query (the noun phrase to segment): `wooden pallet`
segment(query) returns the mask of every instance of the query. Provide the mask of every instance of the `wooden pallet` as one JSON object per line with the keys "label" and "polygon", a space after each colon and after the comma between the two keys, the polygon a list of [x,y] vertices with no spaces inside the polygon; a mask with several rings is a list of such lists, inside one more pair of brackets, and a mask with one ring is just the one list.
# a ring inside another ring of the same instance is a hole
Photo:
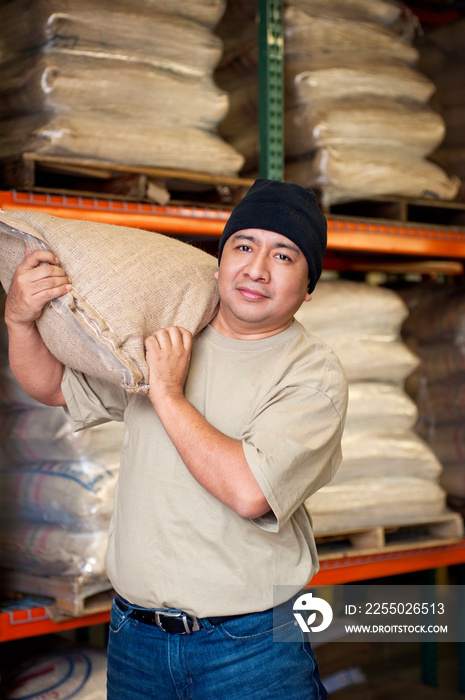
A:
{"label": "wooden pallet", "polygon": [[183,193],[194,199],[199,192],[203,200],[213,199],[219,203],[235,204],[254,182],[250,179],[222,176],[184,170],[124,164],[83,157],[61,156],[28,152],[23,154],[21,160],[3,166],[2,177],[4,189],[22,189],[59,194],[75,194],[83,196],[93,196],[117,198],[138,201],[148,200],[164,206],[172,199],[172,195]]}
{"label": "wooden pallet", "polygon": [[319,559],[324,560],[349,556],[353,557],[359,554],[384,553],[425,548],[449,544],[460,541],[464,536],[464,524],[462,516],[458,513],[448,512],[440,516],[384,526],[377,526],[325,533],[315,532]]}
{"label": "wooden pallet", "polygon": [[344,218],[352,217],[358,220],[362,218],[373,220],[380,222],[397,221],[415,223],[423,223],[462,227],[465,226],[465,201],[443,201],[432,199],[410,199],[398,197],[373,197],[373,198],[323,206],[322,209],[327,217],[343,216]]}
{"label": "wooden pallet", "polygon": [[2,593],[12,598],[17,592],[32,595],[40,595],[54,600],[54,604],[47,607],[51,617],[55,622],[66,616],[74,616],[78,617],[109,610],[114,596],[114,592],[109,581],[87,581],[81,578],[49,577],[42,577],[16,572],[2,571],[0,578]]}
{"label": "wooden pallet", "polygon": [[[91,158],[26,152],[20,160],[0,166],[0,189],[23,189],[54,194],[70,194],[137,201],[150,201],[163,205],[173,200],[190,201],[234,206],[253,183],[254,179],[243,177],[229,177],[200,172],[124,164]],[[322,206],[324,213],[329,217],[342,216],[357,219],[373,219],[377,221],[399,221],[465,227],[465,202],[451,202],[432,199],[407,199],[399,197],[373,197],[369,199]]]}
{"label": "wooden pallet", "polygon": [[465,498],[463,497],[451,495],[449,494],[447,498],[447,504],[450,509],[461,514],[461,516],[465,518]]}

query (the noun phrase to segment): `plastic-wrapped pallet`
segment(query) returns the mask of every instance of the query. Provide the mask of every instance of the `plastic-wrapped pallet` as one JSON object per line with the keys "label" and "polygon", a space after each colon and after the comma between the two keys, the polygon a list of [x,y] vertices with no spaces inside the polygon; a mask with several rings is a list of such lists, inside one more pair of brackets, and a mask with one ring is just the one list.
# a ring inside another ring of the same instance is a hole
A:
{"label": "plastic-wrapped pallet", "polygon": [[429,445],[443,465],[441,483],[449,495],[450,503],[462,510],[465,506],[465,292],[464,286],[416,285],[404,293],[411,312],[403,327],[403,337],[421,360],[419,367],[408,380],[406,388],[418,405],[419,415],[416,430]]}
{"label": "plastic-wrapped pallet", "polygon": [[310,303],[304,303],[295,316],[310,332],[324,340],[338,353],[349,380],[349,400],[346,424],[342,441],[343,460],[332,482],[308,499],[307,503],[317,534],[368,527],[405,524],[441,514],[445,511],[445,493],[438,483],[442,466],[427,445],[413,430],[418,415],[416,405],[403,389],[404,381],[418,365],[418,359],[400,338],[400,329],[409,311],[400,296],[388,289],[350,281],[319,281]]}
{"label": "plastic-wrapped pallet", "polygon": [[43,700],[47,698],[58,700],[65,700],[70,697],[79,700],[102,700],[106,695],[106,679],[107,659],[105,650],[89,648],[78,648],[59,651],[52,651],[42,654],[22,663],[18,668],[9,669],[7,677],[2,682],[2,697],[6,700]]}
{"label": "plastic-wrapped pallet", "polygon": [[23,522],[44,523],[77,531],[90,531],[107,528],[112,513],[113,493],[119,469],[119,455],[122,438],[123,426],[114,422],[92,428],[80,433],[73,433],[65,413],[61,408],[43,406],[36,402],[23,391],[6,366],[0,370],[0,510],[2,517]]}
{"label": "plastic-wrapped pallet", "polygon": [[[453,199],[460,183],[426,158],[443,140],[445,132],[444,120],[428,105],[436,86],[415,67],[419,53],[411,43],[412,23],[400,22],[400,8],[382,0],[370,3],[359,0],[345,4],[338,0],[295,0],[284,5],[284,70],[285,86],[284,145],[286,161],[285,175],[287,180],[321,190],[324,204],[378,195],[433,196],[442,199]],[[256,32],[250,4],[232,0],[218,29],[225,42],[223,57],[216,73],[218,84],[230,93],[230,109],[219,130],[245,157],[245,169],[255,170],[258,158],[257,117],[257,55]]]}
{"label": "plastic-wrapped pallet", "polygon": [[[119,471],[119,456],[124,428],[122,424],[112,422],[78,433],[73,433],[63,408],[43,406],[27,395],[13,377],[4,354],[0,356],[0,564],[8,573],[8,583],[15,585],[15,576],[62,577],[101,584],[101,589],[110,588],[106,575],[104,565],[108,529],[113,509],[113,495]],[[45,593],[42,579],[38,590],[28,589],[29,593]]]}
{"label": "plastic-wrapped pallet", "polygon": [[2,66],[0,159],[12,159],[25,151],[102,159],[122,163],[203,171],[219,175],[236,175],[242,164],[243,158],[216,133],[216,126],[228,109],[228,95],[214,84],[212,74],[222,52],[222,41],[212,32],[224,9],[224,0],[197,0],[190,5],[183,0],[172,0],[168,9],[159,2],[148,0],[118,0],[93,3],[88,0],[9,0],[0,7],[0,62]]}

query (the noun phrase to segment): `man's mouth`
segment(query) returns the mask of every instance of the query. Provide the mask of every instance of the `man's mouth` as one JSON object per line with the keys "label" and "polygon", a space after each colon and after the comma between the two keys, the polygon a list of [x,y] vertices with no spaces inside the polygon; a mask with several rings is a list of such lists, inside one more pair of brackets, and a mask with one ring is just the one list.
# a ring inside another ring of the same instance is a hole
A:
{"label": "man's mouth", "polygon": [[262,292],[256,289],[241,286],[237,288],[240,293],[245,299],[253,301],[256,300],[260,300],[268,298],[268,296]]}

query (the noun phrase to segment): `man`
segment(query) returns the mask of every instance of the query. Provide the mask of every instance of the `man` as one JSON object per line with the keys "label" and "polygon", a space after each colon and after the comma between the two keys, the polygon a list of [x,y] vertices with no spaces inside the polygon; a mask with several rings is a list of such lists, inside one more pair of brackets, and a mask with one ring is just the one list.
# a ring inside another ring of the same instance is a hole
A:
{"label": "man", "polygon": [[[284,604],[306,584],[319,567],[310,518],[303,504],[308,497],[331,479],[341,460],[340,445],[347,403],[347,384],[339,362],[328,347],[307,333],[292,316],[302,303],[308,301],[321,272],[326,240],[326,223],[313,193],[296,185],[259,179],[232,212],[220,240],[218,279],[220,302],[218,314],[195,340],[183,328],[160,329],[145,341],[151,382],[148,396],[131,393],[64,368],[44,347],[34,323],[46,302],[68,290],[70,281],[51,254],[43,251],[28,255],[18,269],[7,300],[5,317],[9,328],[11,368],[25,389],[43,403],[66,406],[76,430],[112,419],[125,421],[126,429],[106,562],[109,577],[117,594],[112,610],[109,645],[108,698],[275,699],[300,700],[326,697],[309,641],[281,644],[273,642],[273,604]],[[285,626],[294,627],[291,607]]]}

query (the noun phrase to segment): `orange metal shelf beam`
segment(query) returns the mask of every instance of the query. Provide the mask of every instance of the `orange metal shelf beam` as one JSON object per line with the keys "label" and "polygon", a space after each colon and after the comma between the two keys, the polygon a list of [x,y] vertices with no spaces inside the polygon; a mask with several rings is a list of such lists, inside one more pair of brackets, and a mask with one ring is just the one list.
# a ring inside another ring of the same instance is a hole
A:
{"label": "orange metal shelf beam", "polygon": [[[173,205],[164,206],[153,204],[67,195],[59,195],[12,191],[0,191],[0,206],[3,210],[30,209],[65,218],[88,220],[142,228],[167,234],[190,236],[219,237],[230,214],[229,210],[204,207]],[[328,221],[328,250],[410,255],[428,257],[434,256],[439,257],[465,259],[465,230],[456,227],[438,226],[400,222],[371,221],[329,216]]]}
{"label": "orange metal shelf beam", "polygon": [[311,585],[332,585],[383,577],[459,564],[465,564],[465,538],[459,542],[454,544],[418,549],[402,550],[391,552],[381,552],[367,555],[350,557],[350,556],[320,561],[320,571],[311,579]]}
{"label": "orange metal shelf beam", "polygon": [[33,210],[64,218],[93,221],[141,228],[167,234],[188,235],[197,235],[219,237],[230,214],[228,210],[214,209],[192,206],[159,205],[147,203],[130,202],[123,200],[116,200],[89,198],[71,195],[58,195],[8,191],[0,191],[0,207],[5,211],[18,209]]}
{"label": "orange metal shelf beam", "polygon": [[404,222],[365,221],[343,218],[328,218],[328,249],[361,252],[369,252],[389,254],[398,254],[460,258],[465,258],[465,230],[457,227],[437,226]]}
{"label": "orange metal shelf beam", "polygon": [[110,611],[101,612],[79,617],[72,617],[60,622],[53,622],[46,607],[35,607],[20,610],[6,611],[0,611],[0,642],[4,642],[52,633],[57,633],[66,630],[96,625],[109,622],[110,616]]}

